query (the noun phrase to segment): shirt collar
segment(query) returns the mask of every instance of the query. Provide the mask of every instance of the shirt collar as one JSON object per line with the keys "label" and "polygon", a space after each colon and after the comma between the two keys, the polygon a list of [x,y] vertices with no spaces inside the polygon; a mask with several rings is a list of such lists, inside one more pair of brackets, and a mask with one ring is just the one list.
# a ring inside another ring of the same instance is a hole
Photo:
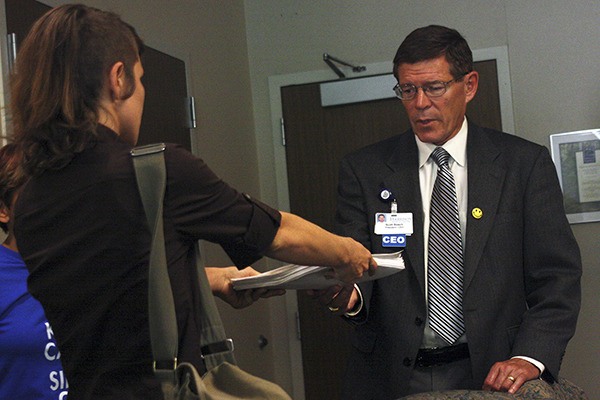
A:
{"label": "shirt collar", "polygon": [[[466,148],[468,129],[467,121],[465,116],[459,132],[442,146],[450,155],[453,160],[459,165],[464,167],[466,164]],[[415,134],[416,142],[419,154],[419,168],[421,168],[428,160],[433,150],[438,146],[434,144],[422,142]]]}

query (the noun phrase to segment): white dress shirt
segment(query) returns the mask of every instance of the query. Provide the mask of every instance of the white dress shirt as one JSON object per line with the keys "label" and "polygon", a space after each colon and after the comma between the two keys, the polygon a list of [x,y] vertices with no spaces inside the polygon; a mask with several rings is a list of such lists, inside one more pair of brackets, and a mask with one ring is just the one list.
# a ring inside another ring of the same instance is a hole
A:
{"label": "white dress shirt", "polygon": [[[463,251],[465,246],[466,231],[467,187],[467,159],[466,155],[467,131],[467,123],[465,118],[459,132],[442,146],[450,155],[448,162],[451,171],[455,180]],[[434,160],[429,157],[437,145],[430,143],[424,143],[415,136],[419,159],[419,178],[423,209],[424,224],[423,228],[424,242],[425,282],[425,294],[427,300],[428,286],[427,274],[428,264],[428,244],[430,220],[430,205],[433,188],[437,175],[438,167]],[[449,346],[446,342],[431,330],[429,326],[429,319],[427,318],[422,348],[431,348]],[[457,341],[463,343],[467,341],[465,334]]]}

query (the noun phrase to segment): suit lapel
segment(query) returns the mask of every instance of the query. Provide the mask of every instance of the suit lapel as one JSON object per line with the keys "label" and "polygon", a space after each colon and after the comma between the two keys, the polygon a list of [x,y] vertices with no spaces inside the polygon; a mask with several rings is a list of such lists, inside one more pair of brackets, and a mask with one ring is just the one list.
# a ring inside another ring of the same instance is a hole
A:
{"label": "suit lapel", "polygon": [[[467,236],[465,253],[464,290],[468,288],[476,271],[496,215],[506,171],[501,152],[491,141],[486,132],[473,124],[469,124],[469,130],[467,142],[468,172]],[[479,208],[483,213],[481,218],[476,218],[471,214],[474,208]]]}
{"label": "suit lapel", "polygon": [[413,132],[409,131],[401,135],[397,147],[386,163],[393,173],[385,177],[382,183],[383,187],[390,188],[398,204],[398,212],[412,212],[414,232],[407,240],[407,244],[404,252],[408,259],[407,268],[412,267],[424,294],[424,282],[423,233],[422,229],[423,221],[422,206],[418,170],[418,152]]}

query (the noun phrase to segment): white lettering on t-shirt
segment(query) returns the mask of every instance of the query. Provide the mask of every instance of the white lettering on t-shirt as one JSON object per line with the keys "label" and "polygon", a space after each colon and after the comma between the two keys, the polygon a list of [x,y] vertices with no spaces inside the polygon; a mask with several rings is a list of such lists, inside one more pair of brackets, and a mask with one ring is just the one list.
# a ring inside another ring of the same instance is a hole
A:
{"label": "white lettering on t-shirt", "polygon": [[44,354],[45,358],[49,361],[54,361],[60,359],[60,353],[55,343],[51,342],[50,342],[46,344]]}
{"label": "white lettering on t-shirt", "polygon": [[[54,392],[59,391],[58,396],[58,400],[66,400],[68,393],[68,383],[62,370],[55,370],[50,372],[48,377],[50,382],[49,389]],[[45,359],[51,362],[58,362],[60,359],[60,352],[56,344],[53,339],[54,335],[53,331],[49,323],[45,322],[47,340],[48,340],[44,349],[44,355]]]}
{"label": "white lettering on t-shirt", "polygon": [[49,340],[51,340],[53,337],[54,336],[53,331],[49,323],[47,322],[45,322],[47,338]]}
{"label": "white lettering on t-shirt", "polygon": [[54,391],[61,389],[66,389],[68,388],[68,384],[64,375],[63,371],[59,371],[53,371],[49,374],[49,378],[51,383],[50,388],[53,392]]}

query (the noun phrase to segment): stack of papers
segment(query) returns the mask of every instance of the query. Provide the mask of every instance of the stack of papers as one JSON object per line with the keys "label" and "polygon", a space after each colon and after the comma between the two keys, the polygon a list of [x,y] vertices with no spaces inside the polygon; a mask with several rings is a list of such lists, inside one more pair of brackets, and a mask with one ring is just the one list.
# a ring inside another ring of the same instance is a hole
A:
{"label": "stack of papers", "polygon": [[[337,284],[345,284],[341,281],[331,277],[333,269],[329,267],[313,266],[303,266],[290,264],[251,277],[232,279],[233,289],[240,290],[259,288],[280,289],[324,289]],[[379,266],[374,275],[370,275],[366,272],[358,282],[363,282],[383,278],[398,272],[405,268],[403,259],[400,251],[395,253],[373,254],[373,257]]]}

